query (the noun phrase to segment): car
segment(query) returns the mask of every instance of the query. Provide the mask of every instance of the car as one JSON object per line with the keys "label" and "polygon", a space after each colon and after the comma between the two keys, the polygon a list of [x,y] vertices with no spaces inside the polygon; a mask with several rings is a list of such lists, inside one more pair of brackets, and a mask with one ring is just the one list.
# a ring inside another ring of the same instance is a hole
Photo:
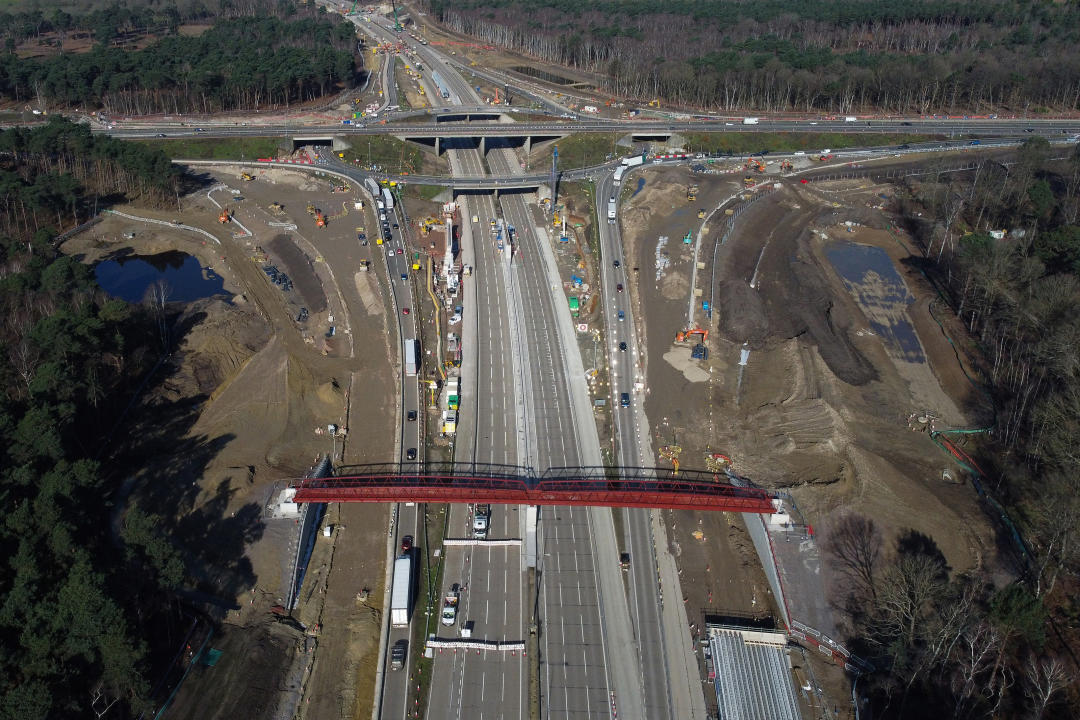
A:
{"label": "car", "polygon": [[908,149],[911,147],[910,144],[903,144],[898,147],[901,149]]}
{"label": "car", "polygon": [[403,250],[402,248],[398,248],[396,252],[397,255],[403,255]]}
{"label": "car", "polygon": [[810,125],[815,126],[818,124],[816,121],[813,121],[809,123]]}
{"label": "car", "polygon": [[1026,127],[1025,132],[1029,133],[1033,133],[1034,132],[1034,128],[1027,128]]}
{"label": "car", "polygon": [[166,136],[166,134],[162,133],[158,133],[157,136],[159,138],[165,138]]}
{"label": "car", "polygon": [[399,226],[395,221],[392,226],[394,230],[399,229]]}
{"label": "car", "polygon": [[620,567],[624,570],[629,569],[630,563],[630,556],[628,552],[624,552],[620,554]]}
{"label": "car", "polygon": [[617,284],[616,288],[617,292],[623,292],[624,288],[622,284],[620,283],[621,284]]}
{"label": "car", "polygon": [[401,545],[401,551],[403,554],[408,553],[412,549],[413,545],[413,535],[406,535],[402,538]]}
{"label": "car", "polygon": [[625,313],[623,310],[619,310],[618,313],[618,320],[620,321],[624,321],[625,319]]}
{"label": "car", "polygon": [[392,670],[400,670],[404,667],[407,651],[407,640],[401,639],[394,644],[391,650],[391,657],[390,666]]}
{"label": "car", "polygon": [[620,394],[620,406],[625,408],[630,406],[630,397],[629,393],[624,392]]}
{"label": "car", "polygon": [[618,347],[620,351],[625,352],[627,349],[627,344],[625,341],[621,341],[623,342],[620,342]]}
{"label": "car", "polygon": [[406,307],[402,308],[402,314],[405,315],[409,315],[410,313],[410,308]]}
{"label": "car", "polygon": [[417,456],[417,448],[408,448],[406,452],[406,458],[408,461],[412,461],[416,460]]}
{"label": "car", "polygon": [[804,178],[800,179],[800,181],[801,184],[807,184],[809,183],[808,179]]}
{"label": "car", "polygon": [[197,128],[196,127],[195,132],[199,133],[204,132],[204,129],[202,128]]}
{"label": "car", "polygon": [[408,280],[408,276],[407,273],[403,272],[402,274],[401,272],[401,279],[402,281],[406,281]]}
{"label": "car", "polygon": [[389,258],[393,258],[395,255],[395,253],[393,249],[392,248],[388,250],[388,256]]}
{"label": "car", "polygon": [[621,267],[621,262],[618,260],[614,260],[613,263],[613,267],[617,269]]}
{"label": "car", "polygon": [[909,121],[905,121],[901,123],[903,127],[904,126],[911,126],[914,124],[913,123]]}
{"label": "car", "polygon": [[968,144],[972,146],[976,146],[981,144],[981,140],[975,139],[977,140],[971,140]]}
{"label": "car", "polygon": [[417,420],[417,410],[409,410],[407,413],[407,421],[412,422]]}
{"label": "car", "polygon": [[450,317],[448,321],[450,325],[455,325],[461,322],[462,318],[461,314],[455,313]]}

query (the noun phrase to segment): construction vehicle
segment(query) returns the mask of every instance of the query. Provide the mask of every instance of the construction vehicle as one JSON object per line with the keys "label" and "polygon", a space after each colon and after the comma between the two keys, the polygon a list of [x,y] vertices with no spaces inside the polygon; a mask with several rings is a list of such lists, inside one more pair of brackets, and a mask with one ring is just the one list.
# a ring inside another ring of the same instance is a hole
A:
{"label": "construction vehicle", "polygon": [[274,202],[269,205],[268,208],[271,213],[275,215],[280,216],[284,214],[284,207],[280,203]]}
{"label": "construction vehicle", "polygon": [[691,355],[691,359],[708,360],[708,348],[702,343],[698,343],[692,348]]}
{"label": "construction vehicle", "polygon": [[219,222],[223,224],[230,222],[231,216],[227,207],[224,207],[219,217]]}
{"label": "construction vehicle", "polygon": [[704,209],[699,209],[698,214],[698,218],[703,220],[706,216],[706,210]]}
{"label": "construction vehicle", "polygon": [[316,207],[312,204],[308,203],[306,207],[306,212],[314,216],[315,215],[317,211]]}
{"label": "construction vehicle", "polygon": [[781,172],[789,172],[793,170],[794,166],[791,161],[785,160],[780,163],[780,168]]}
{"label": "construction vehicle", "polygon": [[686,234],[683,239],[683,243],[688,245],[693,244],[693,240],[692,231],[688,230]]}
{"label": "construction vehicle", "polygon": [[744,187],[749,188],[754,187],[757,183],[756,179],[749,175],[744,177],[743,181],[744,183]]}
{"label": "construction vehicle", "polygon": [[687,201],[692,202],[696,200],[696,196],[699,190],[698,186],[695,184],[689,186],[687,190]]}
{"label": "construction vehicle", "polygon": [[707,342],[709,333],[709,331],[700,327],[693,327],[676,333],[676,342],[685,342],[691,339],[692,336],[697,335],[701,336],[701,342]]}
{"label": "construction vehicle", "polygon": [[242,172],[241,175],[241,179],[244,181],[252,181],[255,179],[254,176],[247,172]]}
{"label": "construction vehicle", "polygon": [[654,107],[658,108],[660,107],[660,103],[659,99],[655,99],[648,102],[648,107]]}
{"label": "construction vehicle", "polygon": [[682,451],[681,446],[675,445],[666,445],[659,448],[658,454],[663,458],[669,460],[673,466],[673,476],[678,474],[680,464],[679,461],[679,457]]}
{"label": "construction vehicle", "polygon": [[833,154],[823,154],[818,157],[818,160],[823,162],[833,158]]}
{"label": "construction vehicle", "polygon": [[323,215],[321,211],[316,211],[315,218],[316,223],[317,227],[326,227],[326,219],[324,215]]}
{"label": "construction vehicle", "polygon": [[441,623],[445,626],[453,626],[456,620],[460,595],[459,591],[457,590],[458,586],[454,584],[451,589],[444,597],[441,618]]}

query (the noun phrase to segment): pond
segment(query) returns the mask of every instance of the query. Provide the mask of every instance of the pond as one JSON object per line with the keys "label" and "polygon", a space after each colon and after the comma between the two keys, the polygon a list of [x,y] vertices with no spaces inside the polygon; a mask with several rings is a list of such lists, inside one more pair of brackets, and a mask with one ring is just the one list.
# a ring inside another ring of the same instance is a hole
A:
{"label": "pond", "polygon": [[853,295],[869,321],[872,331],[882,339],[888,351],[895,357],[908,362],[925,363],[925,354],[914,328],[908,318],[907,309],[915,300],[887,253],[881,248],[847,242],[836,242],[827,246],[825,253],[847,288]]}
{"label": "pond", "polygon": [[136,255],[99,262],[94,269],[98,283],[109,295],[133,303],[142,302],[151,287],[161,280],[168,286],[168,302],[188,302],[216,295],[228,295],[224,288],[224,280],[211,269],[204,269],[194,256],[175,251],[146,256]]}

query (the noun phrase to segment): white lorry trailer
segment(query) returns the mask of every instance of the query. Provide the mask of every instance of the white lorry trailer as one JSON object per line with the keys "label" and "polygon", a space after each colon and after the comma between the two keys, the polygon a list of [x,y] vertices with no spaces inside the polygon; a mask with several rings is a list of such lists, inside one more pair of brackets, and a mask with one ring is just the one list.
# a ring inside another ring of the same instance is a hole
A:
{"label": "white lorry trailer", "polygon": [[408,555],[403,555],[395,559],[391,600],[391,626],[399,628],[408,626],[411,600],[412,578],[412,558]]}

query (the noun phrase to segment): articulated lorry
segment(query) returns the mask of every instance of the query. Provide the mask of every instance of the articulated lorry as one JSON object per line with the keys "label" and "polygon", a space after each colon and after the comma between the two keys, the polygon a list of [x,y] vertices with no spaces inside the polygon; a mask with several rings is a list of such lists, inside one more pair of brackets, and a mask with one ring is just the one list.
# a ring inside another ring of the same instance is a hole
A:
{"label": "articulated lorry", "polygon": [[403,555],[395,559],[391,600],[391,627],[408,627],[411,600],[412,578],[412,558],[408,555]]}
{"label": "articulated lorry", "polygon": [[609,224],[614,224],[616,220],[616,200],[613,196],[609,201],[608,204],[607,216]]}
{"label": "articulated lorry", "polygon": [[632,157],[623,158],[621,162],[622,166],[631,167],[642,165],[644,162],[644,157],[641,155],[630,156]]}
{"label": "articulated lorry", "polygon": [[405,371],[406,375],[411,377],[418,375],[418,342],[414,339],[405,339]]}

